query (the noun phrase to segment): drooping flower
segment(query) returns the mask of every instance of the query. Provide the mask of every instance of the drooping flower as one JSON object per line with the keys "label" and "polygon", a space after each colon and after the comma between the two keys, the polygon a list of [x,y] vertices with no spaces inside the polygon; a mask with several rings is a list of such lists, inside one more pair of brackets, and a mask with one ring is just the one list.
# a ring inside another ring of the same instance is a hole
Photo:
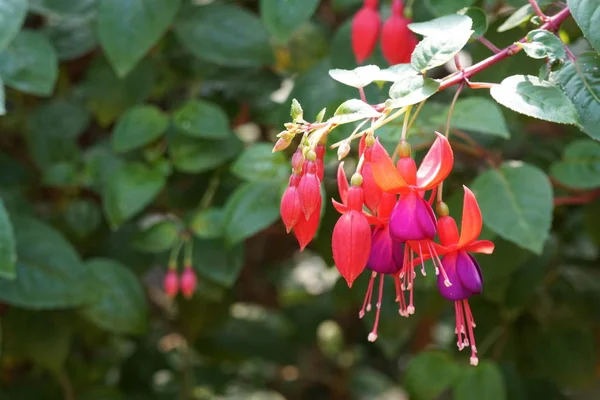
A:
{"label": "drooping flower", "polygon": [[378,0],[365,0],[363,6],[355,15],[352,22],[352,29],[351,33],[352,43],[352,47],[356,60],[360,64],[369,57],[375,48],[381,27],[381,21],[378,10]]}
{"label": "drooping flower", "polygon": [[390,16],[385,22],[383,26],[381,39],[382,53],[390,65],[405,63],[409,63],[411,59],[411,55],[418,42],[416,37],[412,31],[408,28],[408,23],[412,22],[404,17],[404,6],[402,0],[394,0],[392,4],[392,12]]}
{"label": "drooping flower", "polygon": [[300,246],[300,251],[303,251],[306,247],[313,239],[317,231],[319,226],[320,216],[320,212],[322,201],[320,193],[319,195],[316,206],[317,211],[313,212],[308,219],[307,219],[303,213],[294,226],[293,232]]}
{"label": "drooping flower", "polygon": [[457,343],[459,350],[471,346],[471,356],[470,360],[472,365],[478,365],[477,351],[474,333],[475,324],[468,301],[469,297],[481,293],[483,284],[481,271],[477,261],[469,252],[491,254],[494,249],[494,244],[487,240],[477,240],[482,228],[482,216],[474,194],[465,186],[465,191],[460,236],[454,218],[447,215],[447,206],[438,222],[438,232],[441,245],[434,244],[435,253],[426,254],[425,258],[444,256],[441,263],[453,285],[449,287],[445,284],[442,278],[438,275],[438,288],[443,297],[454,302],[455,306]]}
{"label": "drooping flower", "polygon": [[294,172],[291,176],[288,185],[281,199],[280,212],[282,220],[285,224],[287,233],[289,233],[293,227],[297,224],[300,218],[305,218],[303,212],[298,189],[298,185],[302,176]]}
{"label": "drooping flower", "polygon": [[163,288],[165,293],[168,297],[172,298],[176,296],[179,290],[179,280],[177,272],[174,268],[169,268],[167,272],[164,277],[163,284]]}
{"label": "drooping flower", "polygon": [[306,219],[309,219],[316,210],[317,214],[320,210],[321,195],[320,192],[320,180],[317,173],[316,153],[313,151],[309,151],[302,170],[302,176],[298,185],[298,190],[300,202]]}
{"label": "drooping flower", "polygon": [[190,265],[186,265],[181,275],[180,284],[182,294],[185,298],[190,299],[193,295],[195,291],[197,284],[197,278],[192,266]]}

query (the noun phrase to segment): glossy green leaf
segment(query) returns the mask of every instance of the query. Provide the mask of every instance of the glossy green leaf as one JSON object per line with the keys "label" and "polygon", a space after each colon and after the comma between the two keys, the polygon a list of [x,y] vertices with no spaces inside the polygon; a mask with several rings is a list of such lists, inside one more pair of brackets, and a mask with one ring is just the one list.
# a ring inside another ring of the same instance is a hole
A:
{"label": "glossy green leaf", "polygon": [[389,94],[391,99],[386,105],[387,108],[398,108],[416,104],[428,98],[437,92],[440,83],[432,79],[419,75],[406,78],[398,81],[391,86]]}
{"label": "glossy green leaf", "polygon": [[467,7],[469,8],[464,8],[458,11],[458,15],[464,15],[472,19],[472,28],[474,32],[472,38],[473,39],[479,38],[485,34],[488,28],[488,20],[487,15],[483,9],[476,7]]}
{"label": "glossy green leaf", "polygon": [[343,124],[350,123],[370,118],[376,118],[382,115],[370,105],[358,99],[352,99],[346,101],[339,106],[336,110],[333,117],[328,121],[337,124]]}
{"label": "glossy green leaf", "polygon": [[[415,69],[423,72],[442,65],[451,60],[467,43],[473,33],[471,29],[471,24],[464,25],[425,37],[416,47],[411,56],[411,63]],[[470,18],[462,16],[467,19],[471,22]]]}
{"label": "glossy green leaf", "polygon": [[555,60],[561,60],[566,58],[566,53],[563,42],[554,34],[545,30],[535,30],[528,33],[526,37],[528,41],[524,42],[517,42],[516,44],[524,49],[525,53],[532,58],[541,59],[548,58],[551,62]]}
{"label": "glossy green leaf", "polygon": [[135,107],[126,112],[119,120],[116,125],[112,137],[112,143],[113,149],[117,152],[126,152],[136,149],[152,142],[165,133],[169,123],[167,116],[161,110],[154,106],[149,105]]}
{"label": "glossy green leaf", "polygon": [[569,61],[554,75],[563,90],[574,105],[577,110],[579,117],[579,121],[584,132],[594,139],[600,140],[600,55],[592,52],[587,52],[580,55],[575,62]]}
{"label": "glossy green leaf", "polygon": [[163,188],[166,182],[166,178],[165,174],[157,169],[152,169],[140,163],[131,162],[126,164],[117,170],[111,178],[106,184],[103,191],[103,201],[104,211],[109,223],[113,229],[115,229],[141,211],[149,204],[150,204]]}
{"label": "glossy green leaf", "polygon": [[474,22],[466,15],[452,14],[433,19],[429,21],[412,23],[408,25],[409,29],[418,34],[425,36],[430,36],[439,35],[454,29],[461,31],[467,31],[471,29]]}
{"label": "glossy green leaf", "polygon": [[240,243],[233,246],[229,246],[221,239],[203,240],[195,239],[193,243],[193,265],[195,269],[201,277],[207,278],[214,282],[229,288],[234,285],[244,264],[244,244]]}
{"label": "glossy green leaf", "polygon": [[144,225],[139,233],[134,238],[132,245],[139,251],[151,253],[162,253],[172,248],[178,240],[181,229],[179,225],[176,221],[169,219],[161,219],[152,222],[149,226]]}
{"label": "glossy green leaf", "polygon": [[76,307],[92,300],[95,295],[90,289],[88,270],[82,263],[76,251],[66,239],[55,229],[31,217],[21,217],[11,216],[13,224],[17,246],[17,280],[8,280],[0,277],[0,299],[5,302],[19,307],[31,309],[52,309]]}
{"label": "glossy green leaf", "polygon": [[223,235],[224,215],[222,208],[211,207],[193,213],[190,219],[189,226],[195,236],[201,239],[213,239],[221,237]]}
{"label": "glossy green leaf", "polygon": [[245,149],[236,160],[233,164],[231,168],[232,173],[244,180],[251,181],[265,181],[284,182],[288,179],[291,169],[291,165],[284,155],[280,152],[273,153],[271,144],[264,143],[257,143]]}
{"label": "glossy green leaf", "polygon": [[3,0],[0,4],[0,51],[7,47],[10,42],[16,37],[27,14],[28,2],[27,0]]}
{"label": "glossy green leaf", "polygon": [[413,64],[399,64],[391,66],[385,69],[379,71],[376,75],[375,81],[396,82],[409,77],[413,77],[419,75],[419,72],[411,65]]}
{"label": "glossy green leaf", "polygon": [[[493,101],[487,98],[481,97],[467,97],[456,102],[451,121],[451,128],[477,132],[509,139],[510,135],[503,113],[499,106]],[[442,126],[446,124],[448,110],[443,114],[434,118]]]}
{"label": "glossy green leaf", "polygon": [[483,360],[477,367],[468,367],[463,370],[460,378],[454,386],[454,395],[456,400],[475,400],[484,399],[489,400],[503,400],[507,399],[504,381],[502,374],[497,365]]}
{"label": "glossy green leaf", "polygon": [[17,262],[16,246],[13,227],[7,211],[3,202],[0,198],[0,278],[9,279],[14,279],[16,276],[16,260]]}
{"label": "glossy green leaf", "polygon": [[229,127],[229,123],[226,113],[218,106],[205,100],[190,100],[174,111],[173,118],[175,126],[183,133],[189,136],[194,137],[210,139],[223,139],[231,136],[231,131]]}
{"label": "glossy green leaf", "polygon": [[148,327],[148,307],[143,289],[137,277],[125,266],[113,260],[100,258],[96,258],[86,262],[97,297],[95,301],[87,305],[80,311],[82,316],[104,330],[119,334],[143,334]]}
{"label": "glossy green leaf", "polygon": [[46,37],[40,33],[28,30],[23,30],[17,36],[0,54],[0,76],[6,85],[24,92],[42,96],[46,96],[51,94],[54,88],[58,75],[58,63],[57,56],[51,44]]}
{"label": "glossy green leaf", "polygon": [[195,139],[181,135],[176,135],[170,138],[168,148],[174,167],[182,172],[197,173],[207,171],[215,168],[233,159],[242,149],[242,144],[237,137],[233,136],[229,139],[223,140],[211,140]]}
{"label": "glossy green leaf", "polygon": [[363,88],[379,78],[380,68],[375,65],[368,65],[359,67],[352,70],[336,69],[329,70],[329,75],[335,80],[349,86],[357,88]]}
{"label": "glossy green leaf", "polygon": [[229,198],[224,208],[224,215],[225,237],[232,244],[238,243],[262,230],[276,221],[279,216],[280,194],[279,185],[259,182],[252,182],[240,186]]}
{"label": "glossy green leaf", "polygon": [[600,187],[600,143],[590,140],[580,140],[572,143],[567,146],[562,156],[561,160],[553,164],[550,172],[552,176],[565,185],[570,187],[582,189],[591,189]]}
{"label": "glossy green leaf", "polygon": [[97,26],[99,39],[108,59],[120,77],[128,74],[140,60],[161,37],[165,33],[175,17],[181,3],[180,0],[101,0],[99,5]]}
{"label": "glossy green leaf", "polygon": [[596,51],[600,52],[600,2],[597,0],[567,0],[567,4],[573,17],[581,29],[584,34]]}
{"label": "glossy green leaf", "polygon": [[260,0],[260,12],[263,23],[272,36],[283,42],[287,41],[296,30],[310,19],[316,10],[319,4],[319,0]]}
{"label": "glossy green leaf", "polygon": [[219,4],[191,7],[182,11],[174,24],[175,32],[182,43],[198,58],[222,65],[242,67],[258,66],[270,63],[273,59],[273,54],[269,42],[269,37],[264,27],[256,16],[243,8],[230,4]]}
{"label": "glossy green leaf", "polygon": [[64,214],[64,218],[71,232],[81,238],[89,237],[99,226],[102,220],[101,210],[98,204],[90,200],[82,199],[76,199],[68,204]]}
{"label": "glossy green leaf", "polygon": [[532,117],[552,122],[577,125],[578,123],[578,117],[577,112],[573,104],[565,94],[557,87],[546,81],[541,81],[535,76],[515,75],[504,79],[499,85],[494,85],[491,89],[490,93],[497,102],[514,111]]}
{"label": "glossy green leaf", "polygon": [[440,352],[429,351],[418,354],[409,362],[407,369],[404,375],[404,385],[411,397],[417,400],[434,400],[455,381],[459,373],[457,366],[448,355]]}
{"label": "glossy green leaf", "polygon": [[499,169],[489,170],[478,176],[471,187],[477,197],[482,214],[484,223],[488,228],[502,237],[538,254],[542,251],[544,243],[548,237],[552,219],[553,199],[552,187],[546,175],[536,167],[517,161],[511,161],[503,164]]}
{"label": "glossy green leaf", "polygon": [[506,19],[506,21],[497,28],[497,32],[504,32],[512,29],[522,24],[530,19],[533,13],[532,7],[528,4],[524,5],[515,11],[510,17]]}

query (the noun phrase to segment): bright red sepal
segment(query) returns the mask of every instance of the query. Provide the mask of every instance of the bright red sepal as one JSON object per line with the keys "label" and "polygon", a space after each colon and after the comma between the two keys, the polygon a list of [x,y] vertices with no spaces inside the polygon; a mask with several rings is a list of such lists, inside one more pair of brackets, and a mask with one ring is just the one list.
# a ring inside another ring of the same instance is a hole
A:
{"label": "bright red sepal", "polygon": [[383,193],[381,189],[376,182],[373,175],[371,162],[372,148],[366,148],[364,152],[364,162],[361,171],[363,179],[362,186],[364,193],[364,203],[371,213],[376,213]]}
{"label": "bright red sepal", "polygon": [[421,163],[417,172],[417,185],[418,189],[423,191],[432,189],[444,180],[450,173],[452,169],[454,160],[452,148],[447,138],[436,131],[437,138]]}
{"label": "bright red sepal", "polygon": [[[366,211],[362,211],[362,213],[370,224],[373,225],[382,225],[386,223],[386,219],[380,218],[378,218],[378,217],[365,212]],[[349,209],[346,205],[339,202],[333,199],[332,198],[332,203],[335,209],[341,214],[347,213]]]}
{"label": "bright red sepal", "polygon": [[371,158],[371,167],[375,181],[384,192],[393,193],[404,193],[408,191],[408,186],[400,174],[384,147],[382,146],[377,138],[372,149]]}
{"label": "bright red sepal", "polygon": [[463,211],[461,225],[461,231],[458,246],[462,247],[476,240],[479,235],[480,235],[482,227],[482,215],[476,199],[472,191],[463,185],[464,191],[465,191],[463,203]]}
{"label": "bright red sepal", "polygon": [[343,168],[344,163],[343,161],[339,163],[337,174],[337,177],[338,189],[341,201],[345,204],[346,202],[347,193],[349,189],[349,187],[347,179],[345,172]]}
{"label": "bright red sepal", "polygon": [[321,196],[320,187],[320,181],[317,174],[317,165],[315,161],[305,161],[303,169],[303,174],[298,185],[298,192],[300,201],[305,217],[309,219],[314,212],[320,213]]}
{"label": "bright red sepal", "polygon": [[[320,212],[313,212],[307,220],[303,214],[301,216],[293,228],[293,232],[298,242],[300,247],[300,251],[303,251],[306,247],[313,239],[318,229],[320,220]],[[321,208],[321,199],[319,195],[318,205],[317,209],[320,210]]]}

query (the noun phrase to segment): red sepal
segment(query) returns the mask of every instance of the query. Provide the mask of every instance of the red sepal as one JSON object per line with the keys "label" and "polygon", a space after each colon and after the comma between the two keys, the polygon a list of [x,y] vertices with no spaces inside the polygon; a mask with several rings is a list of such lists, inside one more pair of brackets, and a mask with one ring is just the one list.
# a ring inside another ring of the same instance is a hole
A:
{"label": "red sepal", "polygon": [[423,191],[432,189],[444,180],[448,176],[452,169],[454,160],[452,150],[449,141],[445,137],[436,131],[437,138],[421,163],[417,172],[417,183],[418,189]]}
{"label": "red sepal", "polygon": [[349,211],[341,216],[334,227],[332,239],[332,245],[333,257],[340,274],[345,278],[350,288],[354,281],[365,268],[369,257],[371,245],[371,230],[366,218],[361,212],[355,211]]}

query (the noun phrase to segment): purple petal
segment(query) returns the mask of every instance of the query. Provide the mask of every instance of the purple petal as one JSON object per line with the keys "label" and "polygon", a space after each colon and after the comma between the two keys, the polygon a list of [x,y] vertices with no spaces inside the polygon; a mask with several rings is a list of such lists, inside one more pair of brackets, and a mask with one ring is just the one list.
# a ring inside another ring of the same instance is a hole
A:
{"label": "purple petal", "polygon": [[383,227],[377,227],[373,230],[371,249],[368,262],[367,263],[367,268],[375,272],[386,274],[392,274],[396,273],[400,270],[401,264],[399,268],[394,259],[393,253],[395,250],[396,244],[392,242],[392,240],[387,229]]}
{"label": "purple petal", "polygon": [[416,240],[433,239],[436,234],[436,220],[433,211],[428,203],[415,192],[411,192],[400,197],[394,208],[390,217],[390,233],[393,239],[398,242],[404,242],[410,240]]}
{"label": "purple petal", "polygon": [[441,295],[449,300],[454,301],[465,299],[474,294],[469,289],[462,285],[457,273],[457,263],[458,255],[456,252],[452,252],[443,257],[442,264],[452,286],[446,286],[444,277],[441,270],[437,277],[438,288]]}
{"label": "purple petal", "polygon": [[482,292],[482,276],[480,268],[474,257],[463,251],[458,253],[458,257],[456,263],[456,268],[457,274],[463,286],[473,293],[478,294]]}

